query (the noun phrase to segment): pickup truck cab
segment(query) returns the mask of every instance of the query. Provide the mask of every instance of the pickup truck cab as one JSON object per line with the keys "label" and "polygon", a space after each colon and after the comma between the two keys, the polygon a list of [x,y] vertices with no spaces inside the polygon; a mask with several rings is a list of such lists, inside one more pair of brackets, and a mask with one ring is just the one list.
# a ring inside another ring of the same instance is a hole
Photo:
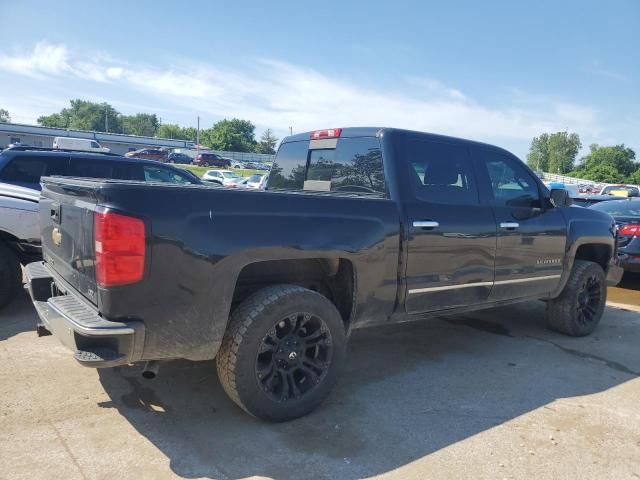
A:
{"label": "pickup truck cab", "polygon": [[282,142],[270,172],[267,190],[223,189],[110,180],[44,178],[40,214],[44,262],[30,264],[26,270],[29,290],[41,320],[40,330],[54,332],[83,366],[104,367],[147,361],[152,374],[158,361],[179,358],[202,360],[216,358],[219,379],[228,395],[249,414],[272,421],[290,420],[310,412],[328,395],[346,358],[346,340],[353,329],[538,299],[547,300],[546,320],[548,327],[572,336],[588,335],[596,328],[605,307],[607,281],[617,284],[623,271],[615,264],[616,226],[609,214],[572,206],[565,190],[549,190],[519,159],[501,148],[456,138],[389,128],[347,128],[316,131],[289,137]]}

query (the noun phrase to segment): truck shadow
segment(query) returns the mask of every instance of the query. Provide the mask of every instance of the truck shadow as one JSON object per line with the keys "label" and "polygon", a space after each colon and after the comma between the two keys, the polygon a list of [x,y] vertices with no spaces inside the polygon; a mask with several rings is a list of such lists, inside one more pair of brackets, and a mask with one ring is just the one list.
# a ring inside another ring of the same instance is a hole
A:
{"label": "truck shadow", "polygon": [[578,339],[563,337],[544,330],[542,323],[543,303],[535,303],[402,325],[378,327],[354,332],[350,342],[348,362],[338,387],[320,408],[307,417],[284,424],[268,424],[252,418],[235,406],[225,395],[217,380],[214,362],[169,362],[161,368],[159,378],[149,381],[141,379],[139,366],[99,371],[100,380],[111,399],[100,406],[115,409],[170,459],[171,468],[179,476],[243,478],[255,475],[277,478],[362,478],[385,473],[561,398],[581,396],[602,391],[640,376],[640,357],[635,353],[640,335],[632,313],[608,310],[602,325],[593,337]]}
{"label": "truck shadow", "polygon": [[35,331],[36,325],[32,319],[33,315],[33,308],[28,293],[21,289],[12,301],[0,311],[0,341],[5,340],[25,331]]}

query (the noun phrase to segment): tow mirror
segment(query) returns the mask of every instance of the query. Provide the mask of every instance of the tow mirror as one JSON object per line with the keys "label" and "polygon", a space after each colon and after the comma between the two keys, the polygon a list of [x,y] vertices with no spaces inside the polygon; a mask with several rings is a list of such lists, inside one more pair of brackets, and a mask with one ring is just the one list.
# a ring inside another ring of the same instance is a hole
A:
{"label": "tow mirror", "polygon": [[572,205],[572,199],[570,198],[569,193],[566,189],[560,188],[554,188],[550,190],[550,201],[554,207],[559,208],[568,207]]}

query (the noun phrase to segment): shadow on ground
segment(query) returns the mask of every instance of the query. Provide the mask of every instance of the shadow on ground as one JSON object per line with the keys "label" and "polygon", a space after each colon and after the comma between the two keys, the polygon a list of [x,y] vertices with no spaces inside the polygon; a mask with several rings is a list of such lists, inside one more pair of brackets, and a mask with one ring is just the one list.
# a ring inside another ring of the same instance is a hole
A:
{"label": "shadow on ground", "polygon": [[0,311],[0,323],[2,327],[0,330],[0,341],[5,340],[25,331],[35,331],[36,326],[33,320],[33,308],[31,305],[31,301],[27,292],[21,289],[17,294],[15,299]]}
{"label": "shadow on ground", "polygon": [[100,405],[105,408],[116,408],[134,427],[169,458],[172,470],[180,476],[245,478],[256,474],[274,478],[362,478],[384,473],[561,398],[597,393],[636,377],[640,371],[637,347],[640,335],[632,313],[608,314],[596,335],[578,340],[546,332],[542,325],[543,303],[535,303],[462,316],[356,331],[351,339],[348,363],[337,388],[319,410],[302,419],[284,424],[266,424],[245,414],[227,398],[217,380],[213,362],[171,362],[164,365],[157,380],[142,380],[139,366],[99,371],[100,379],[111,400]]}

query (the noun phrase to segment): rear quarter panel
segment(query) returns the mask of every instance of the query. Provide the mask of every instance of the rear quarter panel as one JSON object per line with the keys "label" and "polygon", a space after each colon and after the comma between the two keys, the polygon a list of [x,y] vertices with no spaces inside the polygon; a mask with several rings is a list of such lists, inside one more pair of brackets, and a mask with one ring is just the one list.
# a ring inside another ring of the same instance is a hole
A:
{"label": "rear quarter panel", "polygon": [[213,358],[226,328],[237,278],[244,267],[255,262],[271,260],[317,258],[343,258],[351,261],[355,271],[356,289],[356,307],[353,325],[385,322],[394,308],[398,287],[399,215],[395,202],[385,199],[224,189],[198,186],[191,187],[149,186],[138,185],[104,188],[101,194],[105,206],[146,220],[150,233],[148,241],[149,261],[144,280],[137,285],[99,292],[100,310],[108,318],[121,319],[132,318],[141,319],[147,324],[144,358],[162,358],[181,357],[195,359]]}

